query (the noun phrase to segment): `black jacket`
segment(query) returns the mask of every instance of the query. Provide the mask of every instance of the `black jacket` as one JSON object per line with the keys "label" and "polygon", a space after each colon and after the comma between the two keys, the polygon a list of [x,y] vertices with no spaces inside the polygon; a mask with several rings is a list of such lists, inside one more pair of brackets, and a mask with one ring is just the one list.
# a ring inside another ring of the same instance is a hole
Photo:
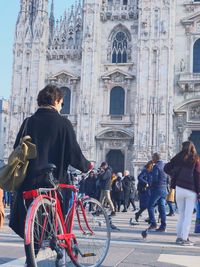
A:
{"label": "black jacket", "polygon": [[85,181],[85,194],[91,197],[95,197],[96,191],[96,179],[94,175],[94,177],[90,177],[90,175]]}
{"label": "black jacket", "polygon": [[165,165],[164,170],[167,174],[171,176],[172,180],[173,187],[177,186],[199,193],[200,191],[200,162],[198,161],[191,163],[187,161],[184,161],[182,152],[180,152],[174,157]]}
{"label": "black jacket", "polygon": [[[25,135],[30,135],[34,144],[36,144],[37,150],[37,158],[30,161],[27,174],[27,177],[23,186],[25,188],[32,188],[33,183],[35,178],[38,174],[38,171],[42,169],[47,163],[51,163],[55,164],[57,168],[55,173],[55,177],[61,182],[67,182],[67,173],[68,165],[70,165],[77,169],[81,170],[83,172],[87,172],[89,168],[89,162],[85,159],[77,142],[74,130],[70,121],[59,114],[55,109],[39,108],[34,115],[29,118],[27,128]],[[14,146],[14,148],[18,145],[21,135],[21,134],[25,121],[24,121],[17,136]]]}
{"label": "black jacket", "polygon": [[131,186],[132,188],[131,182],[132,184],[131,178],[132,177],[128,175],[124,177],[122,181],[123,185],[123,189],[125,194],[127,193],[128,195],[131,191]]}
{"label": "black jacket", "polygon": [[[10,227],[19,235],[23,238],[24,226],[24,221],[26,213],[23,203],[22,192],[26,190],[30,190],[37,187],[37,184],[41,182],[42,176],[38,178],[38,173],[47,163],[51,163],[55,164],[57,168],[55,172],[55,176],[60,182],[67,183],[67,169],[69,164],[78,169],[84,172],[88,171],[90,162],[84,157],[78,144],[76,138],[71,122],[59,114],[55,109],[39,108],[28,120],[26,135],[31,135],[33,144],[36,144],[37,150],[37,158],[30,161],[28,168],[27,175],[22,186],[18,192],[17,192],[12,214],[11,213]],[[24,121],[17,136],[14,148],[18,145],[24,125],[25,121]]]}
{"label": "black jacket", "polygon": [[100,186],[102,190],[111,190],[111,179],[112,173],[110,168],[109,167],[104,171],[99,173],[98,175],[100,182]]}

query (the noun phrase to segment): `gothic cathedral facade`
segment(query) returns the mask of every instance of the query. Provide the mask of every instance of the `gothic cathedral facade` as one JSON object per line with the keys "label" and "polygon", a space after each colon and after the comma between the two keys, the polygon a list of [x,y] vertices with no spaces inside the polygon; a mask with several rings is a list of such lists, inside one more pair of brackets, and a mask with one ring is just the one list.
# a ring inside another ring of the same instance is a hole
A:
{"label": "gothic cathedral facade", "polygon": [[173,154],[179,150],[181,142],[189,139],[193,140],[200,153],[200,1],[190,0],[83,0],[76,4],[57,21],[54,17],[54,6],[57,1],[49,0],[21,0],[20,10],[16,25],[13,70],[9,139],[9,144],[11,148],[17,132],[24,118],[31,115],[37,109],[36,98],[39,90],[49,83],[54,83],[64,90],[64,106],[62,110],[62,115],[70,119],[74,127],[80,145],[87,158],[96,161],[97,168],[101,161],[107,160],[112,167],[114,171],[130,170],[136,174],[138,169],[150,159],[153,152],[159,152],[165,160],[169,159]]}

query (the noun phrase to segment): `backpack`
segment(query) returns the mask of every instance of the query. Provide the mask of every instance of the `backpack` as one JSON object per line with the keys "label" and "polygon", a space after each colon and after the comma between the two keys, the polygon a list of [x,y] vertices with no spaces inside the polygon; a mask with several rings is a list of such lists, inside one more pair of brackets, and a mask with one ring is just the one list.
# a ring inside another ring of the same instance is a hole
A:
{"label": "backpack", "polygon": [[122,181],[121,180],[117,180],[115,184],[115,192],[119,192],[123,191]]}

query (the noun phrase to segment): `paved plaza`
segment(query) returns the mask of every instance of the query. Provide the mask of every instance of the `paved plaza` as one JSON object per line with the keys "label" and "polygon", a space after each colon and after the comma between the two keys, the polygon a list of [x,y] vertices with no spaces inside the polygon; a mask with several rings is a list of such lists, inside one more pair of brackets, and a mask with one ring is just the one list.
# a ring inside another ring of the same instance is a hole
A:
{"label": "paved plaza", "polygon": [[[147,215],[147,212],[140,219],[140,224],[135,226],[129,226],[129,220],[134,213],[131,210],[126,213],[117,213],[117,216],[113,218],[113,222],[120,230],[113,230],[110,250],[108,255],[102,266],[103,267],[133,267],[131,266],[140,267],[173,267],[177,266],[198,267],[200,266],[200,234],[193,234],[195,215],[193,218],[190,239],[196,244],[191,247],[184,247],[176,245],[174,241],[176,240],[175,229],[177,215],[173,217],[168,217],[167,228],[167,233],[161,233],[151,232],[145,241],[141,236],[141,231],[145,229],[147,224],[143,221]],[[5,267],[15,267],[24,266],[25,258],[23,248],[23,241],[8,228],[8,220],[0,233],[0,266]],[[70,267],[71,264],[67,265]]]}

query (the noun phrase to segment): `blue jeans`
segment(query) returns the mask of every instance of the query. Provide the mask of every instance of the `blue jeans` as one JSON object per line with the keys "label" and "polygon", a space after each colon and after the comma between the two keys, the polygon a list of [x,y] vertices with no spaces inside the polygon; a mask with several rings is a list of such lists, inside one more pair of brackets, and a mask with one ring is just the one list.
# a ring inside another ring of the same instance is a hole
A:
{"label": "blue jeans", "polygon": [[148,207],[149,218],[150,224],[155,225],[156,225],[155,214],[155,209],[156,203],[158,206],[158,210],[160,215],[161,223],[161,227],[166,228],[166,214],[165,210],[166,196],[167,194],[165,186],[164,188],[155,188],[151,189],[151,194]]}

